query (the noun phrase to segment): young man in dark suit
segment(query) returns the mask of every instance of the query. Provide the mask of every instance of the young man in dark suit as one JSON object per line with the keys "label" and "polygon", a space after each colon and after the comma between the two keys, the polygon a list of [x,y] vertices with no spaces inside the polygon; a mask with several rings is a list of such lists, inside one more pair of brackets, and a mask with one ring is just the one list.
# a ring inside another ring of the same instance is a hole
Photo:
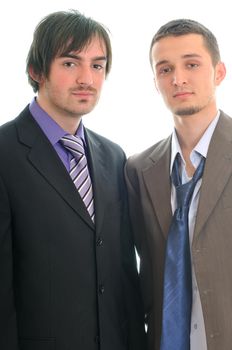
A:
{"label": "young man in dark suit", "polygon": [[140,300],[135,257],[128,219],[123,174],[125,155],[119,146],[83,126],[82,117],[93,109],[98,101],[103,83],[111,67],[111,46],[107,31],[101,24],[75,11],[53,13],[44,18],[36,28],[27,61],[27,70],[29,81],[37,95],[18,117],[0,128],[0,317],[0,349],[5,350],[124,350],[145,350],[142,309]]}

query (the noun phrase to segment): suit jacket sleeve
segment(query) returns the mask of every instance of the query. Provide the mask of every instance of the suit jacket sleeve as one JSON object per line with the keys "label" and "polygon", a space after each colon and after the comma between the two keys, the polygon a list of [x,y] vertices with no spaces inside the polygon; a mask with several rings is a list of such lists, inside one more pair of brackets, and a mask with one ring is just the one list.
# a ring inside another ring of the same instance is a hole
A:
{"label": "suit jacket sleeve", "polygon": [[[126,287],[125,291],[126,301],[127,309],[128,307],[127,313],[129,316],[129,327],[128,331],[129,335],[129,350],[146,350],[146,337],[145,333],[144,312],[138,275],[137,268],[137,264],[132,234],[131,225],[129,219],[127,200],[127,196],[125,195],[126,198],[125,203],[125,207],[123,211],[124,216],[123,221],[124,223],[122,233],[122,251],[124,270],[125,285]],[[126,188],[124,192],[126,195]]]}
{"label": "suit jacket sleeve", "polygon": [[10,205],[8,199],[7,193],[5,189],[1,177],[0,180],[0,349],[7,349],[16,350],[18,349],[17,340],[16,313],[14,303],[13,280],[13,265],[11,227],[11,222]]}

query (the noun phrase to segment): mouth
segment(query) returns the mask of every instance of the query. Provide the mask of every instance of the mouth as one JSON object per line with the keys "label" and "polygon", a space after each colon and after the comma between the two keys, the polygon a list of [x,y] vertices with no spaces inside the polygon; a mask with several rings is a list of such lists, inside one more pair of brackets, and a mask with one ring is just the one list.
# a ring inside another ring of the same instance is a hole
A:
{"label": "mouth", "polygon": [[71,94],[78,97],[84,98],[88,98],[93,96],[97,93],[96,92],[93,88],[88,87],[86,88],[80,88],[71,90]]}
{"label": "mouth", "polygon": [[94,96],[94,92],[88,91],[72,91],[72,93],[71,94],[76,97],[85,98],[85,99],[90,98]]}
{"label": "mouth", "polygon": [[175,98],[183,98],[191,96],[195,93],[187,91],[178,91],[180,92],[176,92],[173,96]]}
{"label": "mouth", "polygon": [[86,97],[93,96],[93,93],[77,92],[79,93],[72,93],[77,96]]}

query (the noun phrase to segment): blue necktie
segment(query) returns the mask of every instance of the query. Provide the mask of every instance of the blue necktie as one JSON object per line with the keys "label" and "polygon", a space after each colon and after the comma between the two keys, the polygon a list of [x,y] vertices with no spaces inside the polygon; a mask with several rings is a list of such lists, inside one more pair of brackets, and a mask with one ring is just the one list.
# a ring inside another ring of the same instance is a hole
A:
{"label": "blue necktie", "polygon": [[191,262],[191,258],[189,240],[188,217],[190,203],[195,186],[198,180],[202,177],[204,166],[205,158],[202,157],[201,161],[192,178],[190,181],[182,185],[179,170],[179,159],[180,155],[178,154],[173,164],[172,179],[173,183],[176,188],[177,208],[174,213],[170,229],[168,235],[166,250],[164,277],[163,317],[162,325],[161,350],[190,350],[190,344],[191,313],[192,305],[192,285]]}

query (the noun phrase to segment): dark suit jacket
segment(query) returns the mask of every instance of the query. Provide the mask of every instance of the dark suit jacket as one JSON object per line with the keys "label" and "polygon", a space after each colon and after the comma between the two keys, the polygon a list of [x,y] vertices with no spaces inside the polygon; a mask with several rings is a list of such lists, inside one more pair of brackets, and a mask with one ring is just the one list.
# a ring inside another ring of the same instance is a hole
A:
{"label": "dark suit jacket", "polygon": [[[232,119],[222,112],[209,146],[202,182],[192,246],[192,257],[202,304],[208,350],[231,350],[232,330]],[[171,143],[171,136],[169,138],[158,143],[142,153],[129,159],[126,168],[126,173],[131,213],[137,248],[141,257],[141,277],[145,307],[148,325],[149,350],[159,350],[160,346],[163,288],[163,276],[166,240],[172,216],[171,207],[170,161]]]}
{"label": "dark suit jacket", "polygon": [[112,350],[144,349],[144,341],[143,324],[134,252],[127,215],[127,207],[123,176],[125,156],[120,147],[89,130],[85,130],[88,149],[88,156],[94,189],[96,220],[95,228],[80,197],[68,173],[54,149],[35,121],[27,108],[13,121],[6,124],[0,128],[0,350]]}

